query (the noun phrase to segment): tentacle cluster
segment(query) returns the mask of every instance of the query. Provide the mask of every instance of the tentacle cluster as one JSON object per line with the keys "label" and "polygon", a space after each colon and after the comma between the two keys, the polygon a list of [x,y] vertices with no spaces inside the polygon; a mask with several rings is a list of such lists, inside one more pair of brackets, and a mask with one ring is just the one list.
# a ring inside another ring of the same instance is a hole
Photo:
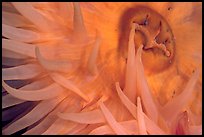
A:
{"label": "tentacle cluster", "polygon": [[[38,102],[32,107],[28,107],[27,113],[15,118],[14,114],[10,117],[6,116],[2,117],[13,121],[2,129],[2,134],[12,134],[26,128],[25,135],[30,134],[130,134],[197,134],[201,133],[202,125],[193,125],[189,123],[189,119],[188,112],[183,110],[188,104],[199,76],[199,70],[196,69],[187,83],[185,89],[166,104],[164,106],[160,105],[149,87],[146,74],[145,74],[142,57],[145,53],[147,49],[157,48],[163,51],[167,57],[173,58],[172,47],[166,48],[164,44],[159,44],[156,40],[160,34],[161,28],[157,29],[155,35],[147,28],[136,22],[131,22],[128,32],[127,47],[128,45],[127,62],[125,72],[124,89],[120,81],[114,81],[111,86],[108,80],[104,79],[107,64],[101,61],[100,50],[103,40],[100,31],[93,30],[98,34],[89,34],[84,20],[81,7],[88,7],[95,10],[92,4],[88,5],[81,3],[43,3],[42,5],[37,3],[19,3],[13,2],[12,4],[8,3],[3,3],[3,12],[2,37],[3,45],[2,47],[5,66],[2,70],[2,94],[4,94],[2,107],[4,112],[12,114],[12,107],[17,107],[21,104],[31,102]],[[31,82],[19,88],[14,88],[8,81],[25,80]],[[137,31],[143,33],[146,38],[146,46],[143,42],[138,45]],[[24,60],[22,65],[16,65],[8,59],[15,60]],[[66,22],[66,20],[73,22],[73,30]],[[59,47],[64,47],[61,51]],[[55,18],[59,19],[56,22]],[[66,13],[69,13],[69,17]]]}

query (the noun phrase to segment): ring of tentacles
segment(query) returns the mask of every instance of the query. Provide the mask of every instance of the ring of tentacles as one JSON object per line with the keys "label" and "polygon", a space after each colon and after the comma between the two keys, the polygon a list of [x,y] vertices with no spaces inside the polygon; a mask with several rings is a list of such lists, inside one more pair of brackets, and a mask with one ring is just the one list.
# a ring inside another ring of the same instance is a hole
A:
{"label": "ring of tentacles", "polygon": [[[70,7],[73,11],[73,28],[68,27],[66,20],[63,20],[60,16],[67,18],[67,14],[58,16],[60,11],[69,12],[69,9],[63,4],[59,4],[58,9],[52,9],[45,4],[15,3],[11,5],[7,4],[2,5],[8,9],[8,11],[3,11],[2,51],[3,57],[8,59],[3,60],[4,67],[2,69],[2,84],[3,104],[2,106],[3,110],[8,110],[8,115],[15,118],[7,125],[2,130],[3,134],[12,134],[26,128],[25,134],[188,134],[193,133],[199,130],[201,126],[190,125],[189,122],[188,112],[184,109],[190,98],[199,76],[199,71],[195,68],[185,87],[181,93],[173,97],[169,102],[164,105],[160,105],[148,85],[145,73],[161,73],[169,69],[175,61],[176,49],[176,42],[170,26],[163,16],[150,8],[143,6],[134,7],[126,11],[121,17],[119,28],[121,32],[117,51],[124,66],[122,70],[119,63],[115,67],[112,63],[117,62],[116,58],[110,58],[102,57],[100,51],[103,41],[101,36],[100,29],[92,31],[90,34],[84,23],[83,15],[81,11],[79,3],[75,3]],[[11,81],[24,81],[24,85],[17,88],[11,86]],[[18,106],[22,111],[15,117],[13,106]],[[119,75],[112,77],[111,73],[116,70]],[[15,12],[8,12],[13,5]]]}

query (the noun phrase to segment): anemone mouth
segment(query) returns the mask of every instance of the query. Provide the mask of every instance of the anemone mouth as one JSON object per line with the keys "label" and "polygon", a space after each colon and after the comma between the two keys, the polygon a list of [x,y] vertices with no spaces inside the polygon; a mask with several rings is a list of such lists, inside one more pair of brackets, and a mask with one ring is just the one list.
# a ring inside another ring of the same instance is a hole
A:
{"label": "anemone mouth", "polygon": [[[186,3],[181,10],[172,3],[154,3],[156,6],[151,3],[76,3],[14,3],[3,3],[2,44],[3,55],[2,74],[3,115],[2,120],[9,122],[2,129],[2,134],[17,134],[23,130],[23,134],[146,134],[201,134],[202,130],[201,100],[202,78],[200,75],[200,63],[202,55],[196,50],[200,50],[200,25],[198,28],[190,27],[194,32],[195,36],[188,32],[189,26],[199,24],[201,16],[199,6],[193,3]],[[192,37],[193,42],[188,45],[186,52],[181,52],[185,46],[180,48],[179,44],[187,43],[181,39],[186,37],[188,38]],[[183,55],[190,58],[182,60],[178,58]],[[181,26],[181,21],[184,28],[180,33],[180,29],[176,30]],[[177,16],[173,17],[175,14],[183,12]],[[175,40],[174,34],[179,39]],[[183,60],[186,64],[182,67]],[[127,58],[127,63],[123,60]],[[195,9],[191,8],[195,5]],[[182,31],[187,33],[182,34]]]}
{"label": "anemone mouth", "polygon": [[[135,23],[137,26],[135,32],[135,43],[136,51],[142,43],[143,46],[144,44],[144,50],[145,50],[142,60],[143,58],[144,65],[147,69],[146,70],[154,73],[157,72],[161,72],[169,68],[174,62],[175,55],[176,51],[176,47],[175,40],[172,29],[171,28],[167,21],[164,17],[154,10],[148,7],[142,6],[138,6],[127,9],[121,17],[120,22],[120,30],[119,47],[119,51],[122,52],[124,58],[126,58],[127,50],[127,46],[128,37],[132,23]],[[150,61],[150,60],[154,60],[155,61]]]}

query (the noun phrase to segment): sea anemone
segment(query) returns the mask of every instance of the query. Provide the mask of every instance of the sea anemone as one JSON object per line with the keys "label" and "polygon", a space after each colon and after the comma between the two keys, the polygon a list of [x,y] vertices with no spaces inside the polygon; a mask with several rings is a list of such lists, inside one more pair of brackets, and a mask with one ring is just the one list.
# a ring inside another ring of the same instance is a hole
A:
{"label": "sea anemone", "polygon": [[167,2],[160,3],[130,2],[105,3],[101,2],[74,3],[68,2],[16,2],[8,3],[3,1],[2,6],[2,108],[3,134],[44,134],[119,134],[202,134],[202,107],[201,103],[202,87],[202,39],[202,3],[196,2],[191,3]]}

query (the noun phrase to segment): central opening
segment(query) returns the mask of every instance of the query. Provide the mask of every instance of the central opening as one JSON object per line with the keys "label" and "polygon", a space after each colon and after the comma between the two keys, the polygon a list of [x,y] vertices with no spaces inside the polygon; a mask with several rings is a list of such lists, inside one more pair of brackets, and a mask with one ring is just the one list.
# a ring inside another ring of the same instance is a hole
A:
{"label": "central opening", "polygon": [[120,26],[119,51],[122,56],[122,57],[126,58],[127,56],[128,39],[132,23],[136,24],[135,36],[134,40],[135,44],[135,48],[136,50],[138,49],[140,45],[144,45],[144,51],[142,57],[143,62],[146,70],[147,71],[151,73],[156,73],[161,72],[165,70],[170,67],[173,63],[174,58],[175,54],[175,40],[170,26],[165,18],[163,17],[158,13],[152,9],[142,6],[143,7],[139,6],[138,7],[134,7],[126,10],[122,16],[121,15]]}

